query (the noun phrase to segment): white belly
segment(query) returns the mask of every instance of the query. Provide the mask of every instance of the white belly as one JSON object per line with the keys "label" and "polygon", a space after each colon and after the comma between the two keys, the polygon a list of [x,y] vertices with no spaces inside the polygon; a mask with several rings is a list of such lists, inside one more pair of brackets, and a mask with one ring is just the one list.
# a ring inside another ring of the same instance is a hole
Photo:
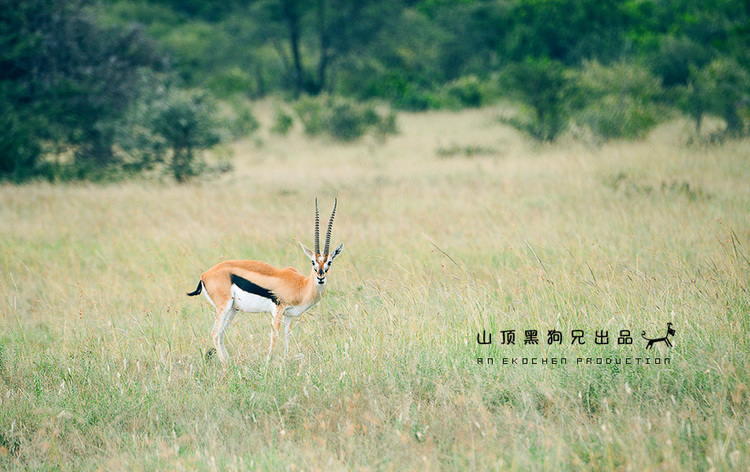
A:
{"label": "white belly", "polygon": [[232,285],[231,289],[234,301],[233,307],[238,310],[250,313],[275,313],[276,307],[275,303],[271,299],[243,291],[235,285]]}

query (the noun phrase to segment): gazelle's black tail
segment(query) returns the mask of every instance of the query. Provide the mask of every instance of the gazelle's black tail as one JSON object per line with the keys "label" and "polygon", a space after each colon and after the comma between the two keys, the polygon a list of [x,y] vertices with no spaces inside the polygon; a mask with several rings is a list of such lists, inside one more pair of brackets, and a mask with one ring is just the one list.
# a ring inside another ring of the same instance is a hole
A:
{"label": "gazelle's black tail", "polygon": [[186,294],[189,296],[195,296],[201,293],[203,284],[202,285],[202,281],[199,281],[198,285],[195,291]]}

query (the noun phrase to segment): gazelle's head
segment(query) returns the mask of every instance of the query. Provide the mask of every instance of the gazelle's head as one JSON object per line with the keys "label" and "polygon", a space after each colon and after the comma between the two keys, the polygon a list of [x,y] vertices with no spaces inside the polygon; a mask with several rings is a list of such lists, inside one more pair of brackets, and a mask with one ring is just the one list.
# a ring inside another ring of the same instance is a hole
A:
{"label": "gazelle's head", "polygon": [[315,203],[315,249],[314,253],[308,248],[304,244],[300,243],[305,254],[310,258],[318,286],[325,286],[327,273],[334,259],[340,255],[343,249],[343,242],[332,252],[334,253],[329,253],[331,234],[337,204],[337,200],[335,200],[333,211],[330,217],[326,236],[325,245],[323,252],[320,251],[319,234],[319,212],[316,198]]}

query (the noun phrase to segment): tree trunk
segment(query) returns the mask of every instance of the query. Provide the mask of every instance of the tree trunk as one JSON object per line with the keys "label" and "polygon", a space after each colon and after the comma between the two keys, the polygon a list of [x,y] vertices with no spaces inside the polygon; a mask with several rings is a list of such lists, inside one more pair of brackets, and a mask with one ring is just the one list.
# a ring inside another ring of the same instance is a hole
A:
{"label": "tree trunk", "polygon": [[326,89],[327,83],[327,72],[329,61],[329,50],[331,41],[327,21],[327,15],[326,0],[318,0],[318,23],[320,43],[320,57],[318,67],[318,80],[315,92],[318,93]]}
{"label": "tree trunk", "polygon": [[299,47],[300,37],[300,21],[297,2],[294,0],[282,0],[282,12],[286,21],[289,35],[290,46],[291,48],[294,68],[295,92],[298,96],[304,89],[304,77],[300,51]]}

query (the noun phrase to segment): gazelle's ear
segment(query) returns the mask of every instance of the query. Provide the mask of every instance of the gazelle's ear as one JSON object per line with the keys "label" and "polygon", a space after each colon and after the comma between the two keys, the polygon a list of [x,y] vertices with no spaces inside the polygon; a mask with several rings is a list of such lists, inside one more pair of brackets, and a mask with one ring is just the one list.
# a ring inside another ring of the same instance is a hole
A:
{"label": "gazelle's ear", "polygon": [[343,249],[343,243],[341,243],[334,251],[331,255],[330,258],[331,261],[335,260],[334,259],[340,255]]}
{"label": "gazelle's ear", "polygon": [[308,248],[303,244],[301,242],[299,243],[302,248],[304,252],[308,257],[310,259],[314,261],[315,259],[315,254]]}

